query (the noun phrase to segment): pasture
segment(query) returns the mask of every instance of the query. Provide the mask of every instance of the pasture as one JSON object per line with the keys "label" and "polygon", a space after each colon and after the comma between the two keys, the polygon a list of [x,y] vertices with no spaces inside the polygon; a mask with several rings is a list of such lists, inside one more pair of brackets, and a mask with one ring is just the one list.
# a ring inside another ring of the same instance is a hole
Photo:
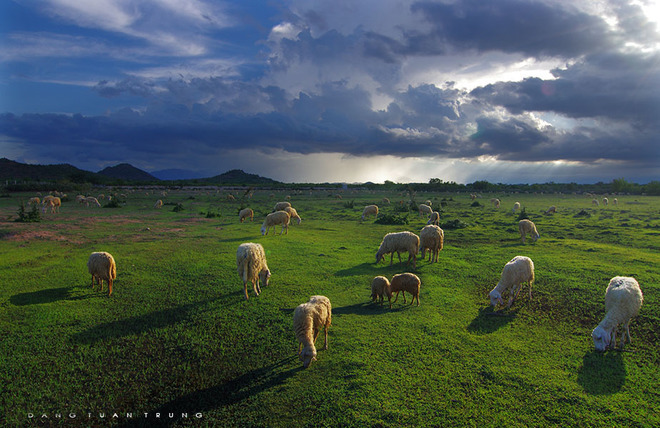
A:
{"label": "pasture", "polygon": [[[156,420],[168,426],[548,426],[660,426],[660,197],[620,195],[618,206],[591,206],[591,198],[581,195],[488,194],[475,207],[468,194],[417,193],[415,202],[432,201],[434,208],[442,207],[441,222],[446,238],[437,264],[418,259],[416,271],[402,263],[373,263],[384,234],[408,229],[417,234],[427,221],[402,207],[411,196],[400,192],[342,191],[290,191],[256,190],[251,200],[235,191],[236,201],[226,200],[227,191],[178,189],[163,195],[152,190],[127,191],[119,208],[86,207],[71,200],[63,203],[59,214],[44,214],[38,223],[14,223],[19,204],[34,194],[12,194],[0,199],[0,426],[148,426]],[[604,291],[611,277],[635,276],[644,292],[644,305],[630,327],[632,342],[622,351],[594,352],[590,333],[604,316]],[[329,297],[333,308],[328,350],[318,352],[318,360],[305,370],[297,357],[298,344],[292,330],[293,309],[316,293]],[[496,284],[505,263],[518,254],[534,259],[536,274],[531,302],[525,289],[505,315],[492,315],[487,294]],[[264,246],[272,276],[270,285],[246,301],[236,269],[236,248],[242,242],[258,242]],[[396,302],[391,309],[370,302],[370,282],[377,275],[391,276],[408,271],[416,273],[422,282],[419,307]],[[92,291],[85,262],[92,251],[109,251],[118,263],[113,295]],[[262,219],[288,194],[303,223],[290,225],[288,234],[260,236]],[[510,211],[518,200],[541,234],[539,241],[522,244],[517,230],[518,216]],[[363,206],[376,203],[382,213],[408,218],[405,225],[376,224],[373,217],[360,221]],[[238,223],[238,210],[246,205],[255,211],[254,222]],[[501,198],[501,209],[494,209],[488,199]],[[160,210],[152,207],[158,198],[166,203]],[[543,214],[553,204],[557,214]]]}

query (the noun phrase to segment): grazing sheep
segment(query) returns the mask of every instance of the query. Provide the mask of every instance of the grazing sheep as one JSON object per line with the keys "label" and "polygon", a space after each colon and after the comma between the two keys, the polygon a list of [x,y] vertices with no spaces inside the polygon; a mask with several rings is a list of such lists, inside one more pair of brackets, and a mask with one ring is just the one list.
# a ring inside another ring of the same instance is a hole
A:
{"label": "grazing sheep", "polygon": [[551,205],[545,213],[546,214],[556,213],[557,207],[553,205],[552,207]]}
{"label": "grazing sheep", "polygon": [[605,298],[605,305],[606,313],[604,318],[592,332],[592,336],[596,351],[605,351],[611,344],[614,349],[616,346],[616,331],[619,325],[623,326],[621,342],[620,348],[624,348],[626,336],[627,335],[629,344],[631,341],[629,330],[629,325],[632,318],[638,314],[643,301],[643,294],[637,281],[631,277],[622,277],[618,276],[611,279],[606,289]]}
{"label": "grazing sheep", "polygon": [[523,245],[525,241],[526,234],[529,234],[533,239],[534,243],[540,236],[534,223],[528,219],[524,219],[519,221],[519,232],[521,236]]}
{"label": "grazing sheep", "polygon": [[87,264],[88,270],[92,277],[92,289],[95,290],[97,279],[100,287],[99,291],[103,291],[103,281],[105,280],[108,285],[108,296],[112,295],[113,287],[113,281],[116,277],[116,264],[112,255],[106,252],[93,252],[89,257]]}
{"label": "grazing sheep", "polygon": [[45,214],[50,207],[50,212],[53,213],[59,212],[59,209],[61,205],[61,200],[59,197],[49,196],[51,195],[44,197],[42,201],[42,212]]}
{"label": "grazing sheep", "polygon": [[326,296],[311,296],[309,301],[300,305],[294,310],[293,319],[293,324],[295,335],[299,343],[299,348],[298,352],[299,358],[303,363],[303,368],[308,368],[311,363],[316,360],[317,352],[315,345],[316,340],[322,328],[325,330],[325,337],[323,350],[328,350],[328,330],[331,324],[331,302]]}
{"label": "grazing sheep", "polygon": [[301,222],[301,218],[297,212],[297,211],[295,208],[291,207],[285,207],[284,211],[285,211],[289,214],[291,219],[296,219],[297,221],[297,223],[299,226]]}
{"label": "grazing sheep", "polygon": [[529,287],[529,293],[530,301],[532,298],[532,284],[534,280],[534,266],[533,262],[529,257],[521,256],[516,256],[504,266],[501,274],[501,278],[497,285],[493,288],[489,294],[491,305],[495,306],[498,304],[503,305],[502,297],[505,292],[510,291],[510,297],[506,308],[509,308],[517,297],[522,288],[522,283],[526,282]]}
{"label": "grazing sheep", "polygon": [[76,196],[76,201],[80,204],[82,205],[84,202],[85,196],[80,194]]}
{"label": "grazing sheep", "polygon": [[372,301],[379,301],[382,306],[384,299],[386,295],[391,306],[391,298],[392,294],[389,280],[383,276],[377,276],[372,280],[371,287],[371,295]]}
{"label": "grazing sheep", "polygon": [[599,206],[599,202],[598,200],[594,198],[592,201],[592,205]]}
{"label": "grazing sheep", "polygon": [[236,255],[237,271],[243,282],[244,288],[245,299],[248,300],[247,282],[251,282],[255,293],[258,297],[261,291],[260,284],[267,286],[271,275],[267,265],[265,253],[261,244],[255,243],[244,243],[239,245]]}
{"label": "grazing sheep", "polygon": [[385,235],[376,254],[376,263],[380,262],[386,254],[391,253],[390,267],[392,265],[394,252],[396,252],[399,258],[399,262],[401,263],[400,252],[408,252],[409,255],[407,265],[413,260],[413,268],[416,268],[416,254],[418,253],[420,241],[419,237],[412,232],[404,231],[405,232],[389,233]]}
{"label": "grazing sheep", "polygon": [[239,220],[241,223],[248,218],[253,222],[253,218],[254,214],[253,210],[249,208],[244,208],[246,209],[242,209],[239,213]]}
{"label": "grazing sheep", "polygon": [[386,198],[383,198],[382,201],[383,204],[390,204],[390,199]]}
{"label": "grazing sheep", "polygon": [[159,199],[160,200],[157,200],[153,207],[155,209],[157,209],[162,208],[163,204],[163,201]]}
{"label": "grazing sheep", "polygon": [[420,204],[418,208],[420,217],[421,217],[424,215],[429,215],[433,212],[432,208],[428,205],[424,204]]}
{"label": "grazing sheep", "polygon": [[283,211],[286,207],[290,207],[292,206],[290,202],[278,202],[275,206],[274,211]]}
{"label": "grazing sheep", "polygon": [[235,197],[231,194],[228,194],[226,197],[227,200],[230,201],[235,201]]}
{"label": "grazing sheep", "polygon": [[427,200],[426,199],[425,204],[431,207],[432,206],[432,202],[431,200]]}
{"label": "grazing sheep", "polygon": [[618,200],[616,197],[613,201],[613,203],[616,207],[618,204]]}
{"label": "grazing sheep", "polygon": [[97,198],[90,196],[84,199],[85,206],[88,207],[91,205],[89,204],[96,205],[97,207],[101,207],[101,205],[98,200]]}
{"label": "grazing sheep", "polygon": [[376,218],[378,215],[378,206],[376,205],[369,205],[364,207],[362,215],[361,220],[364,220],[366,216],[370,215],[374,215]]}
{"label": "grazing sheep", "polygon": [[515,202],[512,209],[512,213],[516,213],[514,212],[522,207],[521,206],[519,202]]}
{"label": "grazing sheep", "polygon": [[286,230],[287,235],[288,233],[288,228],[290,221],[290,215],[285,211],[277,211],[267,215],[266,219],[262,225],[261,230],[262,235],[266,235],[271,227],[280,224],[282,225],[282,229],[280,235]]}
{"label": "grazing sheep", "polygon": [[490,202],[493,204],[494,208],[499,209],[500,207],[500,200],[496,198],[492,198]]}
{"label": "grazing sheep", "polygon": [[415,275],[411,273],[401,273],[393,276],[390,285],[392,294],[396,292],[396,296],[394,302],[390,303],[390,306],[397,301],[399,292],[402,292],[405,304],[406,302],[405,292],[412,294],[411,306],[417,298],[417,306],[420,306],[419,297],[421,284],[421,280]]}
{"label": "grazing sheep", "polygon": [[430,216],[429,221],[428,219],[427,225],[431,225],[432,224],[437,226],[438,225],[439,225],[440,216],[439,212],[435,211],[433,211]]}
{"label": "grazing sheep", "polygon": [[40,205],[41,203],[41,201],[39,197],[32,197],[31,199],[30,197],[28,204],[31,205]]}
{"label": "grazing sheep", "polygon": [[440,227],[436,225],[427,225],[421,229],[420,235],[420,248],[422,255],[422,261],[425,257],[425,252],[428,247],[429,250],[429,261],[434,262],[438,262],[439,251],[443,249],[444,233]]}
{"label": "grazing sheep", "polygon": [[470,194],[470,197],[473,202],[477,197],[477,195],[475,194]]}
{"label": "grazing sheep", "polygon": [[606,197],[604,197],[602,201],[604,206],[607,206],[609,202],[608,198]]}

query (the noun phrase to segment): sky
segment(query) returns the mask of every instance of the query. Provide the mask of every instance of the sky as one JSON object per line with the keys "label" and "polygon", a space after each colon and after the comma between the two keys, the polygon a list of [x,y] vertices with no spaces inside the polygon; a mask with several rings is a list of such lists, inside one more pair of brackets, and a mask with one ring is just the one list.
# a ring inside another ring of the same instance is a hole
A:
{"label": "sky", "polygon": [[493,183],[606,182],[621,178],[641,184],[660,179],[660,2],[644,0],[452,0],[430,1],[388,0],[93,0],[7,0],[0,2],[0,157],[33,164],[68,163],[91,172],[126,162],[162,178],[210,177],[234,168],[285,182],[428,182],[432,177],[465,184],[484,179]]}

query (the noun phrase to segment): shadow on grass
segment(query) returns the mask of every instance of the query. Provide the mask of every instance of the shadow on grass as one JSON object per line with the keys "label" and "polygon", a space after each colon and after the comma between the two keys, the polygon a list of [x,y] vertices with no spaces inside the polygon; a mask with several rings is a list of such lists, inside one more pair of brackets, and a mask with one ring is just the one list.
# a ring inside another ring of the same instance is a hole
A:
{"label": "shadow on grass", "polygon": [[376,265],[373,263],[363,263],[347,269],[338,270],[335,274],[337,276],[343,277],[347,276],[351,276],[360,275],[367,273],[373,270],[373,267]]}
{"label": "shadow on grass", "polygon": [[390,312],[389,307],[387,300],[386,299],[382,306],[378,303],[376,303],[369,301],[341,307],[332,307],[332,314],[335,315],[354,314],[359,315],[379,315]]}
{"label": "shadow on grass", "polygon": [[592,395],[607,395],[619,392],[625,383],[626,376],[626,372],[623,360],[623,354],[619,351],[609,351],[602,353],[591,349],[583,358],[583,363],[578,372],[577,382],[581,385],[585,392]]}
{"label": "shadow on grass", "polygon": [[71,296],[76,287],[62,287],[58,288],[54,288],[25,293],[20,293],[10,297],[10,303],[17,306],[23,306],[37,304],[44,304],[67,300],[81,300],[95,297],[95,294],[90,294],[78,296]]}
{"label": "shadow on grass", "polygon": [[480,308],[477,317],[471,321],[467,328],[469,332],[477,334],[489,334],[494,332],[511,322],[516,318],[517,314],[516,312],[511,312],[493,311],[493,306],[489,306]]}
{"label": "shadow on grass", "polygon": [[[290,356],[266,367],[250,371],[236,378],[219,385],[201,390],[182,396],[148,412],[151,416],[160,413],[162,418],[157,426],[166,426],[175,425],[182,420],[182,414],[188,414],[188,422],[195,422],[195,416],[189,412],[200,413],[204,415],[209,411],[227,406],[233,405],[255,396],[262,392],[281,385],[292,376],[304,370],[302,363],[298,364],[298,356]],[[122,425],[122,427],[131,427],[152,426],[154,420],[136,419]],[[289,367],[295,363],[296,367]],[[208,418],[204,423],[209,423]]]}

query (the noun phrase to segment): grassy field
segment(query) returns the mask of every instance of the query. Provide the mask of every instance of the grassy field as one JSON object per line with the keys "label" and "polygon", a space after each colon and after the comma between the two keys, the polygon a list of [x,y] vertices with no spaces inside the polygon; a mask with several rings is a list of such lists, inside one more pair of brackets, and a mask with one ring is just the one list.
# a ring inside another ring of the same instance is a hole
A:
{"label": "grassy field", "polygon": [[[476,208],[467,194],[416,194],[417,203],[430,198],[434,207],[442,207],[441,225],[445,225],[445,246],[438,264],[418,259],[416,273],[422,280],[420,307],[402,304],[401,296],[392,309],[369,302],[371,278],[413,270],[404,264],[373,263],[380,242],[385,233],[406,230],[418,233],[426,222],[415,213],[403,212],[399,202],[411,199],[403,193],[343,192],[341,200],[328,191],[283,192],[257,191],[251,200],[226,201],[226,192],[173,190],[164,197],[139,191],[128,193],[121,208],[86,208],[73,201],[63,203],[60,214],[46,214],[39,223],[14,223],[20,201],[34,195],[11,195],[0,200],[0,426],[149,426],[156,421],[169,426],[547,426],[660,426],[660,197],[618,196],[618,206],[594,207],[585,195],[485,194]],[[631,326],[632,343],[623,351],[594,352],[590,332],[604,316],[604,290],[612,276],[635,276],[644,291],[644,305]],[[298,347],[292,328],[293,309],[316,293],[331,298],[334,320],[329,332],[329,349],[318,353],[318,360],[304,371],[296,355]],[[537,272],[531,302],[525,291],[504,316],[493,316],[487,294],[496,284],[504,264],[517,254],[532,257]],[[246,302],[235,266],[236,247],[245,241],[263,244],[272,273],[271,284]],[[93,250],[113,253],[118,269],[112,297],[92,291],[85,261]],[[289,193],[303,223],[291,226],[288,235],[260,235],[262,218]],[[542,234],[538,242],[521,244],[517,229],[518,216],[510,208],[519,200]],[[359,220],[363,206],[378,203],[381,213],[407,217],[408,225],[385,225]],[[245,205],[255,209],[255,223],[238,223],[238,209]],[[499,196],[503,206],[497,211],[487,201]],[[159,211],[151,208],[158,197],[167,204]],[[559,209],[555,215],[543,214],[551,204]],[[390,206],[381,203],[383,196],[392,199]]]}

